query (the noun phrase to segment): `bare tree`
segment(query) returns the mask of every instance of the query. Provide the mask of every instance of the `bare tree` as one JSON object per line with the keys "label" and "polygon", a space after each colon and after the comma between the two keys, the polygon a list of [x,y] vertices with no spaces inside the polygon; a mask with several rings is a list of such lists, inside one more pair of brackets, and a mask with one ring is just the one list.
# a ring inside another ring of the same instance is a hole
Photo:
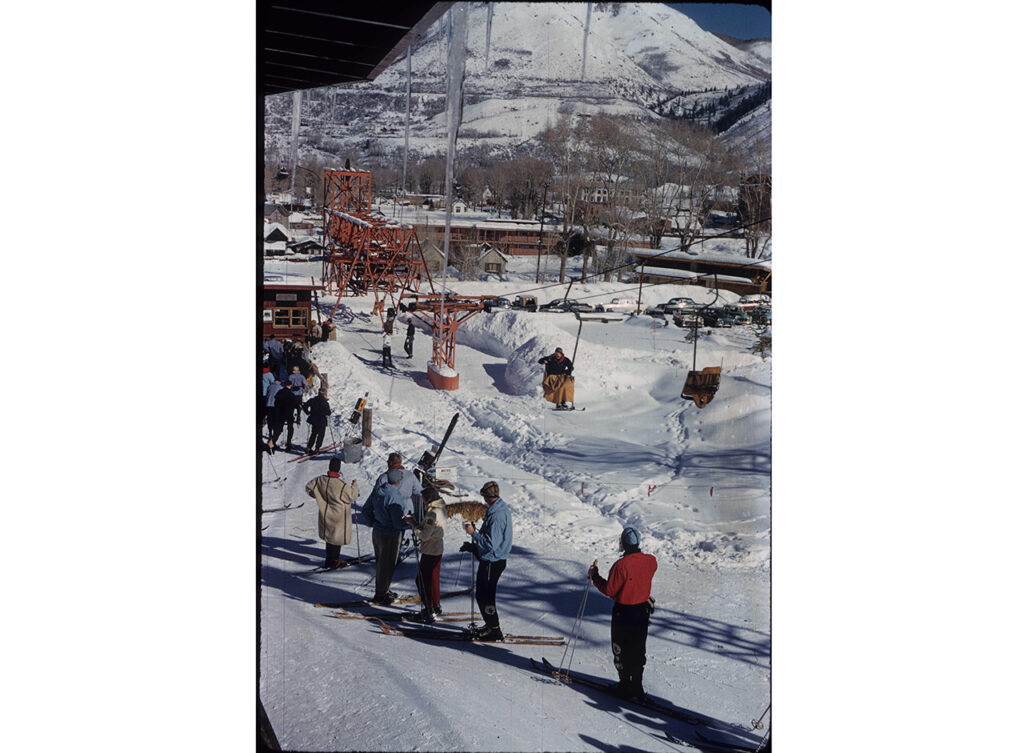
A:
{"label": "bare tree", "polygon": [[739,221],[744,226],[745,251],[748,258],[765,259],[772,232],[771,213],[771,181],[770,164],[764,153],[754,154],[751,172],[740,181],[738,208]]}

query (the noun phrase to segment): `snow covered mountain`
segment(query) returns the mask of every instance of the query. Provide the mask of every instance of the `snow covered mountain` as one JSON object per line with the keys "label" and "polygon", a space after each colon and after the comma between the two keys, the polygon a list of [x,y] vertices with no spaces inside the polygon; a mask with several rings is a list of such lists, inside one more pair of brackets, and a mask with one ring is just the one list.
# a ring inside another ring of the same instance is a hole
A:
{"label": "snow covered mountain", "polygon": [[[770,43],[763,40],[744,49],[700,28],[687,16],[663,4],[595,4],[588,21],[586,3],[493,3],[489,24],[487,3],[470,3],[465,107],[459,142],[465,146],[479,146],[487,153],[510,154],[529,150],[529,142],[562,114],[586,115],[601,111],[629,115],[642,122],[681,112],[685,100],[708,90],[741,90],[770,81]],[[303,133],[317,136],[303,139],[303,149],[340,153],[354,150],[365,159],[397,153],[404,145],[406,61],[403,57],[372,82],[343,87],[328,87],[303,93]],[[413,46],[410,150],[420,154],[440,153],[445,147],[445,95],[447,67],[448,21],[445,15]],[[265,99],[265,142],[268,149],[283,148],[289,143],[292,94]]]}

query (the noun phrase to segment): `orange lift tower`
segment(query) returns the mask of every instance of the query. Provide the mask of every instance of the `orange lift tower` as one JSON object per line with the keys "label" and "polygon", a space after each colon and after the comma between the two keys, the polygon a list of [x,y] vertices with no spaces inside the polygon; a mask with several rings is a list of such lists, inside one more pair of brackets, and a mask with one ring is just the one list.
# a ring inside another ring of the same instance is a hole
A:
{"label": "orange lift tower", "polygon": [[435,389],[444,390],[457,390],[459,385],[459,375],[455,368],[455,344],[457,329],[461,323],[483,310],[483,296],[471,297],[452,294],[441,295],[433,294],[415,294],[415,301],[402,308],[431,327],[433,340],[432,358],[427,373],[428,380]]}
{"label": "orange lift tower", "polygon": [[[374,293],[375,301],[380,304],[382,297],[388,299],[392,308],[396,308],[407,291],[417,292],[424,276],[433,290],[418,239],[412,226],[389,221],[371,211],[371,176],[369,172],[345,170],[324,170],[324,257],[322,279],[328,291],[340,297],[331,316],[336,312],[342,296]],[[384,305],[377,305],[375,309],[384,320]]]}
{"label": "orange lift tower", "polygon": [[[457,328],[464,321],[483,309],[483,296],[469,297],[447,293],[442,296],[435,291],[415,231],[411,226],[388,221],[371,212],[371,173],[348,170],[324,170],[324,230],[325,246],[323,282],[328,291],[338,295],[339,301],[332,312],[332,319],[343,295],[362,295],[373,291],[382,323],[385,317],[384,306],[380,305],[382,296],[390,300],[392,308],[404,310],[430,326],[433,339],[433,352],[427,375],[431,385],[440,390],[458,390],[459,375],[455,369],[454,351]],[[429,294],[418,293],[424,277],[430,290]],[[406,297],[416,299],[407,306],[401,303]]]}

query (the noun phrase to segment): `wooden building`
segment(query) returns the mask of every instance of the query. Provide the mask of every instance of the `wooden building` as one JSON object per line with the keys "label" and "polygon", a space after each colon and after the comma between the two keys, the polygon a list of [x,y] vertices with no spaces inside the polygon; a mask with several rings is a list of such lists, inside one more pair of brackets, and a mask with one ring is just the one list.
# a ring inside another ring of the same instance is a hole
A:
{"label": "wooden building", "polygon": [[324,291],[323,286],[292,284],[263,283],[260,293],[262,302],[262,338],[266,339],[272,334],[281,339],[304,339],[316,318],[312,310],[314,291]]}
{"label": "wooden building", "polygon": [[680,251],[667,252],[636,247],[627,249],[639,278],[648,283],[669,283],[692,284],[712,288],[717,284],[720,289],[732,291],[741,295],[771,292],[771,262],[766,260],[732,259],[703,256],[692,256]]}

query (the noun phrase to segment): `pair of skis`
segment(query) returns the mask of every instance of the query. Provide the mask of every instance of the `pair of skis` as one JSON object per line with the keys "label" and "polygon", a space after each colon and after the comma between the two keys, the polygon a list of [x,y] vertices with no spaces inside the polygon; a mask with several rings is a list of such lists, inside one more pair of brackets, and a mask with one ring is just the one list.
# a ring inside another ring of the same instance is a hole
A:
{"label": "pair of skis", "polygon": [[[350,601],[317,603],[313,606],[317,608],[327,608],[334,609],[364,606],[378,606],[371,600],[363,599]],[[406,596],[401,596],[395,599],[391,604],[398,605],[417,603],[421,602],[421,597],[417,594],[411,594]],[[455,596],[467,594],[471,592],[472,588],[466,588],[458,590],[446,592],[441,594],[441,599],[449,598]]]}
{"label": "pair of skis", "polygon": [[293,509],[298,509],[304,505],[304,500],[296,504],[290,503],[278,508],[266,509],[262,510],[263,514],[269,513],[288,510]]}
{"label": "pair of skis", "polygon": [[483,641],[478,639],[473,632],[463,629],[451,630],[440,627],[411,628],[400,625],[391,624],[378,618],[368,618],[368,620],[376,623],[383,633],[392,636],[448,641],[481,643],[520,644],[551,646],[562,646],[566,645],[564,636],[540,636],[505,634],[502,641]]}

